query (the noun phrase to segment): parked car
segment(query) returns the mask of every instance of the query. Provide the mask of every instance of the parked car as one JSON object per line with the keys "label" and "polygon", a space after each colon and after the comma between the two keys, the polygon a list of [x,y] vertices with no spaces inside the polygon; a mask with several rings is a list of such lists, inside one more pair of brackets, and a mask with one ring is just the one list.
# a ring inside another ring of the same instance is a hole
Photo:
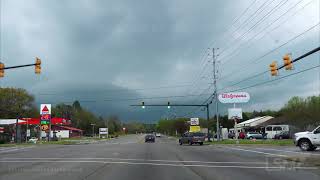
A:
{"label": "parked car", "polygon": [[263,139],[263,135],[257,132],[249,132],[246,134],[246,138],[249,139]]}
{"label": "parked car", "polygon": [[274,139],[276,134],[278,134],[282,132],[288,132],[289,130],[289,125],[268,125],[265,129],[265,133],[267,133],[267,136],[265,136],[269,139]]}
{"label": "parked car", "polygon": [[228,138],[232,139],[235,138],[235,133],[231,132],[228,133]]}
{"label": "parked car", "polygon": [[294,137],[294,141],[295,145],[300,147],[301,150],[306,151],[311,151],[315,150],[319,145],[320,147],[320,126],[319,126],[311,132],[308,131],[304,132],[295,133]]}
{"label": "parked car", "polygon": [[188,145],[196,144],[203,145],[203,143],[205,140],[205,134],[200,132],[189,132],[184,134],[183,134],[181,138],[179,139],[179,143],[180,145],[185,144],[190,144]]}
{"label": "parked car", "polygon": [[149,134],[145,136],[145,142],[155,142],[155,136],[153,134]]}
{"label": "parked car", "polygon": [[274,138],[275,139],[290,139],[290,135],[288,131],[285,131],[281,132],[275,135]]}
{"label": "parked car", "polygon": [[161,133],[156,133],[156,137],[161,137]]}

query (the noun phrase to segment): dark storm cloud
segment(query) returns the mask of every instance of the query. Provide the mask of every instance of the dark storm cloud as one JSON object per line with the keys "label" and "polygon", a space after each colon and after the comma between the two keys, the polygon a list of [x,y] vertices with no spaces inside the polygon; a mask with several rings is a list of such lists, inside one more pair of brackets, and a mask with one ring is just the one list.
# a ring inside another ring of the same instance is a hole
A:
{"label": "dark storm cloud", "polygon": [[[1,10],[1,59],[7,66],[33,62],[36,55],[43,59],[43,73],[39,76],[34,76],[32,68],[23,69],[14,71],[6,71],[6,78],[1,80],[1,86],[11,86],[25,88],[35,94],[37,103],[46,102],[56,103],[77,100],[82,100],[82,104],[98,114],[102,115],[117,114],[127,120],[154,120],[174,114],[178,116],[185,113],[191,109],[175,109],[169,110],[158,108],[145,110],[129,107],[130,104],[140,103],[144,97],[159,97],[177,95],[199,94],[210,85],[212,68],[209,62],[202,78],[196,78],[201,70],[201,62],[210,61],[201,59],[203,51],[208,48],[209,43],[213,42],[215,47],[222,49],[235,42],[230,41],[232,36],[222,36],[231,23],[252,1],[243,1],[235,3],[234,1],[149,1],[145,0],[137,1],[108,1],[90,0],[46,1],[34,0],[26,2],[15,0],[3,0]],[[313,8],[304,11],[279,30],[271,33],[251,47],[240,49],[240,53],[225,64],[222,56],[220,71],[221,76],[235,71],[236,75],[220,82],[218,86],[226,86],[252,74],[266,69],[269,63],[289,51],[295,54],[301,54],[320,43],[316,31],[312,31],[307,38],[303,37],[291,44],[263,59],[246,70],[236,71],[239,66],[275,47],[319,21],[319,18],[314,17],[318,10]],[[288,79],[286,87],[280,83],[276,86],[267,86],[266,90],[256,89],[247,90],[252,94],[253,100],[244,108],[248,110],[273,108],[275,103],[279,108],[291,95],[299,95],[306,96],[319,93],[317,86],[319,80],[312,71],[301,78],[300,83],[306,84],[306,88],[301,87],[285,96],[280,96],[270,100],[274,95],[264,93],[269,89],[276,94],[281,94],[285,89],[289,90],[297,84]],[[169,101],[177,103],[200,103],[209,96],[201,96],[201,98],[192,97],[178,98],[146,99],[150,103],[165,103]],[[195,86],[166,89],[135,90],[147,88],[182,84],[193,84]],[[269,74],[233,88],[240,88],[260,80],[268,80]],[[277,17],[292,4],[288,3],[276,13]],[[307,63],[304,67],[317,64],[317,57],[313,55],[311,63]],[[115,101],[106,101],[112,99],[134,99],[141,98],[141,100]],[[266,28],[273,18],[258,28]],[[258,2],[252,8],[251,13],[262,3]],[[298,23],[294,31],[290,27]],[[198,79],[199,83],[192,83],[193,79]],[[247,29],[239,29],[239,33]],[[263,104],[269,99],[268,105]],[[278,2],[270,5],[269,9]],[[243,22],[244,17],[238,21]]]}

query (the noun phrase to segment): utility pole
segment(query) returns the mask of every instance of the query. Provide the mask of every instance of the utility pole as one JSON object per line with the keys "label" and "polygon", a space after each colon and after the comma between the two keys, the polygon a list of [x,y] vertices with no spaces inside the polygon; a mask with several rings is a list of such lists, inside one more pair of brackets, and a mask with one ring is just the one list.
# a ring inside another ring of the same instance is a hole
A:
{"label": "utility pole", "polygon": [[212,51],[213,55],[212,53],[213,63],[213,76],[214,92],[215,105],[216,109],[215,107],[216,124],[216,129],[217,139],[219,142],[220,138],[220,130],[219,121],[218,106],[218,102],[217,85],[217,70],[216,63],[215,48],[212,48]]}
{"label": "utility pole", "polygon": [[209,121],[210,117],[209,112],[209,103],[206,104],[207,114],[207,130],[208,142],[212,141],[210,139],[210,132]]}

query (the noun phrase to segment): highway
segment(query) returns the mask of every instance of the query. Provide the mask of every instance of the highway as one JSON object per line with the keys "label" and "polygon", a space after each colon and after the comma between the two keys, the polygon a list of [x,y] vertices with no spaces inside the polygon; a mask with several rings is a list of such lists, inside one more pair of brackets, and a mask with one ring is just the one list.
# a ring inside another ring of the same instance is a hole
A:
{"label": "highway", "polygon": [[[208,179],[217,180],[255,180],[259,179],[264,180],[316,180],[320,179],[320,171],[319,167],[301,163],[286,160],[290,156],[294,157],[306,155],[311,158],[313,154],[294,152],[288,150],[284,151],[273,148],[270,149],[233,146],[227,145],[205,145],[201,146],[195,145],[191,146],[187,145],[179,146],[175,138],[162,137],[156,139],[156,143],[144,143],[144,135],[129,135],[120,138],[104,141],[86,144],[72,145],[50,145],[34,146],[26,148],[16,148],[0,149],[0,180],[17,180],[21,179],[28,180],[69,180],[88,179],[97,180],[101,179],[124,180],[200,180]],[[319,156],[319,152],[313,155]]]}

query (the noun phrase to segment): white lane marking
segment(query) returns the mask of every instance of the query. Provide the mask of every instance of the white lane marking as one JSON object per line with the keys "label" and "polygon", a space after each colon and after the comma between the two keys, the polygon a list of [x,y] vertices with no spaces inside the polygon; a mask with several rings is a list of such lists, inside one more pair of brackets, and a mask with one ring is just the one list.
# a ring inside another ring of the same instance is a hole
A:
{"label": "white lane marking", "polygon": [[0,147],[0,151],[4,151],[12,149],[15,149],[19,147],[2,147],[1,149]]}
{"label": "white lane marking", "polygon": [[256,148],[254,149],[265,150],[276,151],[280,152],[293,153],[301,154],[308,155],[316,155],[320,156],[320,154],[309,153],[301,152],[291,151],[287,150],[283,150],[268,148]]}
{"label": "white lane marking", "polygon": [[[287,167],[281,166],[237,166],[231,165],[233,166],[226,165],[228,166],[214,165],[203,165],[183,164],[177,164],[157,163],[147,163],[131,162],[127,162],[121,161],[117,162],[113,161],[0,161],[0,163],[48,163],[95,163],[112,164],[116,164],[135,165],[143,165],[160,166],[164,166],[183,167],[197,167],[216,168],[230,168],[249,169],[287,169]],[[289,167],[292,169],[297,169],[312,170],[316,170],[319,168],[315,167],[304,167],[298,166],[296,167]]]}
{"label": "white lane marking", "polygon": [[16,151],[27,149],[33,148],[31,147],[23,147],[21,148],[13,148],[6,150],[4,150],[0,151],[0,153],[4,153]]}
{"label": "white lane marking", "polygon": [[230,147],[222,146],[220,147],[236,150],[243,151],[255,153],[267,155],[274,156],[287,157],[287,155],[277,154],[263,152],[259,151],[245,149],[239,148]]}
{"label": "white lane marking", "polygon": [[225,162],[221,161],[220,162],[216,161],[211,162],[209,161],[188,161],[170,160],[161,160],[143,159],[134,159],[116,158],[80,158],[82,157],[76,158],[66,158],[68,157],[60,158],[9,158],[3,157],[5,158],[1,158],[1,160],[107,160],[126,161],[139,161],[154,162],[158,162],[177,163],[194,163],[213,164],[265,164],[265,162],[227,162],[229,161]]}

